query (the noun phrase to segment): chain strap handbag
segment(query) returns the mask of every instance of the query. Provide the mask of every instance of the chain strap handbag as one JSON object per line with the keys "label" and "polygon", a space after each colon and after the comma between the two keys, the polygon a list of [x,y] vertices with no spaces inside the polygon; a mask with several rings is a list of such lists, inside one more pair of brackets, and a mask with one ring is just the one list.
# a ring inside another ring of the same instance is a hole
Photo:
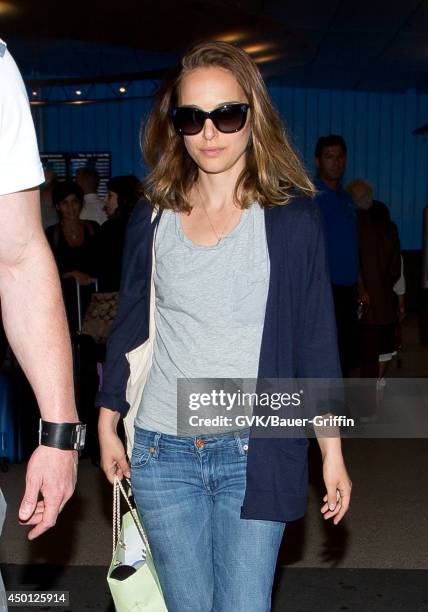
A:
{"label": "chain strap handbag", "polygon": [[98,292],[92,294],[91,298],[84,317],[82,327],[82,333],[86,334],[92,337],[96,343],[102,343],[106,342],[109,332],[117,312],[118,302],[118,292]]}
{"label": "chain strap handbag", "polygon": [[[107,580],[115,606],[116,612],[168,612],[163,597],[146,534],[140,521],[137,511],[132,505],[121,481],[116,476],[113,487],[113,551],[111,564],[107,576]],[[121,493],[130,509],[123,516],[121,521],[120,500]]]}

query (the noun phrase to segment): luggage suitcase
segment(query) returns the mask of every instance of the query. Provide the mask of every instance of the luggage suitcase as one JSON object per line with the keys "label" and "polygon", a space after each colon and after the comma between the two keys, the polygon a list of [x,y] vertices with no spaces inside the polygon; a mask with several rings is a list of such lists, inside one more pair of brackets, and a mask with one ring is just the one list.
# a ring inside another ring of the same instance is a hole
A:
{"label": "luggage suitcase", "polygon": [[8,470],[9,463],[19,463],[22,459],[22,445],[20,433],[20,411],[19,392],[17,388],[16,382],[11,372],[4,370],[0,372],[0,470],[4,472]]}
{"label": "luggage suitcase", "polygon": [[[87,425],[86,444],[82,456],[89,456],[94,464],[99,465],[99,450],[97,424],[98,418],[98,411],[95,407],[95,397],[99,387],[99,382],[97,358],[97,346],[91,337],[81,333],[85,306],[90,301],[82,299],[80,283],[76,282],[76,296],[78,329],[72,336],[72,342],[74,366],[75,396],[79,418]],[[97,280],[93,279],[92,284],[97,292],[98,287]]]}

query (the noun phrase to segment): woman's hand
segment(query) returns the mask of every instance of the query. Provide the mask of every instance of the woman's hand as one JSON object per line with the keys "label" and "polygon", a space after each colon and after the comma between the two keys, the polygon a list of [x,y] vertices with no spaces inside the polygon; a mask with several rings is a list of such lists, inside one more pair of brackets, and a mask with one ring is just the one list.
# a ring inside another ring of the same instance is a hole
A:
{"label": "woman's hand", "polygon": [[83,273],[79,271],[74,271],[63,274],[63,278],[65,279],[69,278],[73,278],[77,281],[78,281],[80,285],[87,285],[91,284],[92,280],[91,276],[85,273]]}
{"label": "woman's hand", "polygon": [[130,478],[130,469],[122,442],[117,434],[116,428],[120,417],[119,413],[106,408],[100,408],[98,427],[101,455],[101,467],[110,483],[113,484],[116,476],[121,480],[124,476]]}
{"label": "woman's hand", "polygon": [[334,517],[333,523],[337,525],[349,509],[352,484],[346,469],[341,451],[327,452],[323,457],[323,477],[327,492],[323,498],[324,504],[321,508],[321,511],[324,515],[324,519],[329,519]]}

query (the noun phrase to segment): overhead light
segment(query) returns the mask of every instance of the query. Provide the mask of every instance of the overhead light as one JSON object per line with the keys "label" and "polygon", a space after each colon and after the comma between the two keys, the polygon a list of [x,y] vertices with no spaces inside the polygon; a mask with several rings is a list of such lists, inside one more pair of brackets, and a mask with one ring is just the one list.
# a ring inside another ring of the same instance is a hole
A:
{"label": "overhead light", "polygon": [[32,96],[37,96],[38,95],[37,91],[32,91]]}
{"label": "overhead light", "polygon": [[0,1],[0,15],[10,15],[16,12],[17,12],[17,8],[13,3],[1,0]]}
{"label": "overhead light", "polygon": [[272,44],[268,43],[258,43],[256,44],[252,44],[244,46],[243,48],[246,52],[250,54],[254,54],[268,51],[272,48]]}
{"label": "overhead light", "polygon": [[257,63],[265,63],[273,61],[280,59],[282,55],[278,53],[270,54],[261,56],[259,57],[255,57],[254,60]]}
{"label": "overhead light", "polygon": [[76,89],[75,94],[79,96],[82,95],[82,91],[81,90],[77,90]]}
{"label": "overhead light", "polygon": [[127,91],[125,87],[123,87],[123,86],[119,88],[119,92],[122,93],[126,93],[126,91]]}
{"label": "overhead light", "polygon": [[85,99],[77,100],[56,100],[52,101],[48,100],[43,100],[37,99],[39,100],[31,100],[30,102],[31,106],[41,106],[54,105],[58,106],[73,105],[84,105],[91,104],[99,100],[89,100]]}
{"label": "overhead light", "polygon": [[215,40],[232,43],[238,42],[243,40],[248,37],[246,33],[242,31],[241,32],[237,31],[239,32],[234,32],[226,33],[222,35],[218,36],[215,37]]}

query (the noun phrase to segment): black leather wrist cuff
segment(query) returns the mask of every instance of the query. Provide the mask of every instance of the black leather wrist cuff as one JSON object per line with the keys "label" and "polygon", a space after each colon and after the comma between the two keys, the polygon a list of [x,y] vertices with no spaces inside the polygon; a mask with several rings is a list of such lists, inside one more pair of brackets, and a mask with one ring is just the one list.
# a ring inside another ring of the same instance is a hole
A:
{"label": "black leather wrist cuff", "polygon": [[82,423],[52,423],[40,419],[39,424],[39,444],[64,450],[76,450],[80,451],[84,448],[86,432],[86,425]]}

